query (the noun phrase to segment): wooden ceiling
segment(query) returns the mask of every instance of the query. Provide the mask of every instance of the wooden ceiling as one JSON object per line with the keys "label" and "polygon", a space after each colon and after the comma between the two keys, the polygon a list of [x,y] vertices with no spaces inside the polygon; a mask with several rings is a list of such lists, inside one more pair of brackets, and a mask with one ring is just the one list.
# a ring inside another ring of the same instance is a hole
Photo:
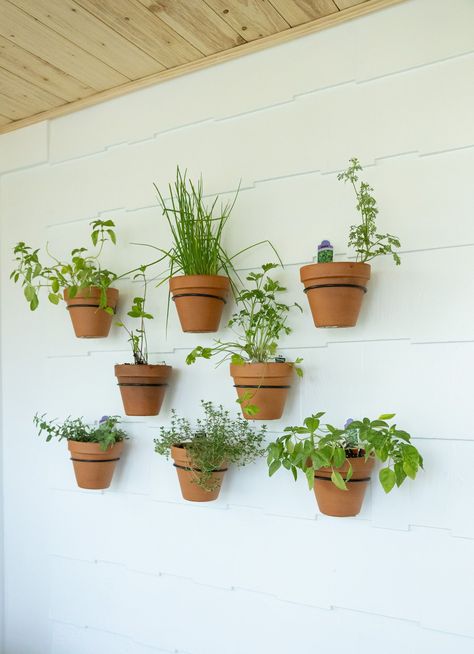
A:
{"label": "wooden ceiling", "polygon": [[72,111],[144,86],[335,24],[339,22],[400,1],[396,0],[0,0],[0,133]]}

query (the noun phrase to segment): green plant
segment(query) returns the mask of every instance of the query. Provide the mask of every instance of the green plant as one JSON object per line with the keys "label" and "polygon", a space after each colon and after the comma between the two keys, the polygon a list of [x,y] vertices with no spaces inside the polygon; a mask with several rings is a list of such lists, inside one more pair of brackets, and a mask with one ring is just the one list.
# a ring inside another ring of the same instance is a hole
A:
{"label": "green plant", "polygon": [[207,207],[204,201],[202,176],[196,184],[187,178],[187,172],[181,173],[178,165],[174,184],[169,184],[169,204],[155,183],[154,185],[161,203],[163,213],[168,223],[173,241],[172,247],[163,253],[170,261],[170,277],[175,274],[194,275],[217,275],[223,270],[227,275],[232,268],[231,261],[222,246],[223,232],[237,198],[238,191],[231,203],[217,207],[218,197]]}
{"label": "green plant", "polygon": [[357,254],[357,261],[363,263],[371,260],[378,256],[390,254],[398,266],[400,263],[400,258],[394,248],[400,248],[400,242],[398,238],[390,234],[381,234],[377,232],[376,220],[378,212],[375,199],[372,194],[374,189],[364,182],[357,186],[359,179],[357,173],[363,170],[358,158],[351,158],[349,168],[338,175],[338,180],[348,182],[352,185],[357,201],[356,207],[361,215],[361,223],[350,227],[348,246],[354,248]]}
{"label": "green plant", "polygon": [[254,429],[248,422],[239,415],[234,419],[230,418],[230,413],[220,405],[216,407],[210,402],[201,401],[204,412],[204,419],[197,419],[194,426],[185,418],[177,416],[176,411],[172,411],[171,427],[167,429],[163,425],[160,429],[160,437],[154,440],[156,453],[169,457],[172,446],[185,446],[187,451],[191,458],[195,474],[194,482],[207,491],[213,490],[216,483],[213,478],[212,473],[224,463],[234,464],[238,466],[246,465],[265,453],[263,445],[266,432],[266,426],[262,426],[259,430]]}
{"label": "green plant", "polygon": [[[261,272],[251,272],[246,279],[253,284],[253,288],[241,290],[236,298],[237,305],[241,307],[239,312],[233,314],[228,323],[236,335],[236,341],[227,341],[215,340],[216,345],[212,347],[206,347],[198,346],[187,356],[186,361],[187,365],[194,363],[198,357],[209,359],[214,356],[221,356],[220,363],[228,359],[235,364],[242,364],[248,362],[254,362],[265,363],[274,358],[277,351],[278,343],[283,334],[288,335],[292,330],[287,324],[288,313],[293,308],[302,309],[297,303],[290,305],[280,302],[276,295],[287,290],[277,281],[268,276],[269,271],[278,267],[278,264],[268,263],[261,266]],[[295,364],[296,373],[302,376],[302,370]],[[302,359],[297,359],[294,363],[299,364]]]}
{"label": "green plant", "polygon": [[68,289],[69,298],[74,298],[81,288],[96,287],[100,289],[100,306],[112,315],[113,309],[107,306],[107,300],[106,293],[107,289],[117,278],[116,274],[100,266],[100,257],[106,242],[116,243],[115,226],[112,220],[95,220],[90,223],[92,227],[90,238],[97,251],[91,255],[86,247],[75,248],[71,252],[71,261],[62,261],[51,254],[46,243],[46,253],[53,262],[48,266],[42,264],[39,257],[39,249],[34,250],[23,242],[19,242],[14,248],[16,266],[9,276],[16,283],[20,281],[31,310],[35,310],[39,304],[39,294],[42,288],[49,289],[48,298],[51,303],[57,305],[63,299],[60,291]]}
{"label": "green plant", "polygon": [[113,446],[115,443],[120,442],[128,438],[124,430],[118,427],[120,420],[119,416],[103,416],[97,424],[93,425],[86,424],[82,418],[72,418],[68,417],[63,423],[58,424],[55,420],[49,421],[44,418],[46,414],[40,415],[36,414],[33,419],[34,424],[39,430],[38,435],[46,434],[46,443],[56,438],[60,441],[64,439],[72,441],[96,443],[99,444],[101,450],[105,451]]}
{"label": "green plant", "polygon": [[172,238],[172,246],[167,250],[148,244],[142,244],[157,250],[163,255],[150,266],[168,259],[169,268],[160,284],[164,283],[171,277],[178,274],[189,275],[215,275],[224,274],[229,277],[234,285],[233,277],[237,277],[233,263],[233,259],[252,248],[267,242],[278,257],[272,244],[266,240],[251,245],[232,255],[228,255],[222,244],[225,228],[238,196],[240,186],[231,202],[218,205],[219,197],[215,198],[209,206],[205,203],[204,197],[202,175],[196,183],[187,178],[187,170],[183,174],[177,165],[175,182],[168,185],[169,200],[167,200],[156,184],[154,184],[163,212],[169,226]]}
{"label": "green plant", "polygon": [[139,326],[135,329],[130,329],[121,321],[116,322],[116,325],[123,328],[129,336],[128,341],[131,346],[133,358],[136,365],[148,364],[148,348],[145,321],[153,319],[153,316],[145,310],[147,289],[147,280],[145,272],[148,266],[144,265],[140,267],[139,272],[132,278],[135,280],[140,279],[143,284],[143,296],[134,297],[131,308],[127,313],[128,316],[139,320]]}
{"label": "green plant", "polygon": [[[332,469],[331,481],[341,490],[347,490],[346,482],[350,480],[352,473],[351,459],[358,457],[375,457],[386,465],[379,471],[379,480],[386,493],[390,492],[395,485],[400,486],[407,476],[414,480],[419,469],[423,467],[423,459],[416,447],[411,444],[411,437],[407,432],[397,428],[396,424],[389,425],[388,421],[396,414],[385,414],[372,421],[367,418],[356,421],[349,419],[341,430],[329,424],[322,425],[320,420],[325,412],[319,412],[305,419],[303,426],[291,426],[286,428],[283,435],[268,446],[267,457],[270,477],[282,466],[291,471],[296,481],[298,469],[305,473],[310,488],[313,488],[315,472],[324,466]],[[348,470],[344,479],[339,470],[348,461]]]}

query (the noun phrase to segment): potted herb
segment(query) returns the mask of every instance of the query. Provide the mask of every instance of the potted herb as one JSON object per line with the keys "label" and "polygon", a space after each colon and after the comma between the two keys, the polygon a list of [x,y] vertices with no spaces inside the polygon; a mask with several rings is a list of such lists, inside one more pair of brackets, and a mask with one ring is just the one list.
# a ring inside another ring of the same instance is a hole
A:
{"label": "potted herb", "polygon": [[262,426],[257,432],[239,415],[233,420],[228,412],[220,404],[217,408],[210,402],[201,401],[205,418],[197,420],[194,427],[186,418],[178,417],[173,409],[170,429],[161,426],[159,437],[155,441],[155,450],[158,454],[173,458],[177,472],[183,498],[190,501],[201,502],[216,500],[219,494],[224,475],[230,464],[241,466],[248,464],[264,453],[263,444],[267,427]]}
{"label": "potted herb", "polygon": [[173,367],[162,364],[155,365],[149,364],[148,349],[145,322],[154,318],[146,310],[147,281],[145,271],[147,266],[142,266],[133,279],[140,279],[143,284],[143,296],[133,298],[132,306],[127,315],[139,321],[137,329],[130,329],[122,322],[116,322],[117,326],[122,327],[128,335],[128,341],[131,346],[134,363],[115,364],[115,372],[118,382],[126,415],[135,416],[147,416],[158,415],[163,401],[168,379]]}
{"label": "potted herb", "polygon": [[169,263],[169,268],[164,281],[169,280],[170,293],[175,304],[183,332],[197,333],[214,332],[218,330],[224,305],[230,288],[233,284],[232,277],[235,273],[232,261],[243,252],[262,243],[256,243],[231,256],[227,254],[222,243],[225,229],[239,192],[229,204],[217,206],[219,198],[217,196],[209,207],[205,205],[202,178],[195,184],[177,166],[176,179],[173,185],[169,184],[169,201],[166,200],[156,185],[155,186],[163,211],[171,232],[173,246],[168,250],[158,249]]}
{"label": "potted herb", "polygon": [[389,422],[396,414],[385,414],[372,421],[367,418],[356,420],[349,419],[341,429],[328,424],[322,426],[321,421],[324,411],[305,418],[303,426],[287,427],[284,434],[268,446],[267,462],[270,477],[282,466],[291,471],[296,481],[299,469],[305,474],[310,489],[314,489],[320,512],[332,516],[354,516],[360,512],[365,492],[376,460],[384,464],[379,473],[379,481],[387,494],[395,485],[400,486],[407,477],[414,479],[419,469],[423,467],[423,458],[412,443],[410,435]]}
{"label": "potted herb", "polygon": [[45,420],[45,414],[40,416],[35,415],[34,423],[39,430],[39,435],[46,432],[46,442],[56,438],[60,441],[66,438],[72,461],[77,483],[80,488],[93,489],[107,489],[110,485],[116,464],[120,457],[123,449],[124,441],[128,436],[118,425],[121,419],[117,416],[103,416],[97,425],[87,425],[82,418],[68,418],[61,424],[57,424],[55,420],[51,421]]}
{"label": "potted herb", "polygon": [[62,261],[51,254],[46,245],[46,252],[52,262],[47,266],[40,262],[39,249],[34,250],[23,242],[19,242],[14,249],[16,266],[9,277],[16,283],[21,281],[25,297],[33,312],[39,306],[39,294],[44,288],[48,293],[48,300],[57,306],[64,298],[76,336],[80,338],[100,338],[108,335],[118,299],[119,291],[110,285],[118,278],[116,274],[100,266],[100,259],[105,243],[109,241],[116,243],[113,220],[95,220],[90,223],[92,227],[91,242],[96,249],[95,253],[89,253],[88,249],[83,247],[72,249],[70,261]]}
{"label": "potted herb", "polygon": [[351,327],[356,324],[367,285],[371,274],[371,267],[367,262],[379,256],[390,254],[398,266],[401,260],[395,249],[400,247],[400,239],[390,234],[381,234],[377,232],[376,220],[378,211],[372,189],[365,181],[358,184],[359,178],[357,173],[363,169],[357,159],[352,157],[348,169],[337,176],[339,180],[350,183],[353,187],[357,202],[356,206],[361,216],[361,223],[350,227],[348,245],[356,251],[356,262],[320,262],[328,259],[324,257],[318,257],[318,262],[300,268],[300,277],[305,287],[304,291],[307,295],[314,322],[317,327]]}
{"label": "potted herb", "polygon": [[272,263],[262,265],[260,272],[252,272],[247,277],[247,281],[252,282],[253,288],[243,290],[235,297],[240,310],[232,316],[228,324],[236,334],[236,341],[226,341],[216,340],[214,347],[196,347],[186,358],[187,365],[194,363],[198,357],[209,359],[214,356],[220,357],[220,363],[230,359],[230,373],[233,378],[244,417],[248,419],[269,420],[281,418],[293,375],[293,370],[301,377],[303,372],[298,365],[302,359],[287,363],[283,357],[276,357],[278,342],[282,335],[291,333],[291,329],[287,324],[288,313],[293,308],[302,309],[298,304],[288,305],[278,300],[277,295],[286,290],[279,282],[269,277],[268,272],[279,265]]}

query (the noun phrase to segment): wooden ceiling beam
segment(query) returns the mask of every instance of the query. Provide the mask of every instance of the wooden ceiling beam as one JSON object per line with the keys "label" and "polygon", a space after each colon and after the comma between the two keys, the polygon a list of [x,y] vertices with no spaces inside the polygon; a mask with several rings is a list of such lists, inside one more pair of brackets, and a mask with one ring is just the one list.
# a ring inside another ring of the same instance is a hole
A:
{"label": "wooden ceiling beam", "polygon": [[[11,117],[16,119],[0,127],[0,134],[42,121],[64,115],[122,95],[126,93],[160,83],[176,77],[248,54],[303,36],[332,27],[340,23],[404,1],[405,0],[367,0],[354,6],[296,26],[274,34],[207,56],[199,58],[143,78],[117,85],[90,96],[19,119],[18,115]],[[75,0],[82,6],[102,6],[123,7],[127,0]],[[15,112],[7,112],[3,109],[2,100],[0,97],[0,112],[9,119],[9,113],[21,113],[21,108],[17,107]],[[152,11],[143,6],[138,0],[134,0],[134,7],[139,4],[141,9],[153,15]],[[0,33],[9,31],[2,22],[2,16],[0,12]],[[123,25],[119,19],[122,12],[117,8],[115,15],[124,32]],[[122,21],[126,16],[122,15]],[[195,52],[199,51],[194,47]],[[346,2],[351,0],[342,0]]]}

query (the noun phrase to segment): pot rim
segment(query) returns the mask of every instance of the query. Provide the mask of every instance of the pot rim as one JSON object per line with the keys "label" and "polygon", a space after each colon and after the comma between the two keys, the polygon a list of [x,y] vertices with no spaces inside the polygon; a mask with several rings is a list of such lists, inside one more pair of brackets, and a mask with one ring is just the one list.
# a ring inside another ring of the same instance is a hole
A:
{"label": "pot rim", "polygon": [[95,442],[79,441],[67,439],[68,449],[71,451],[76,450],[81,450],[85,451],[87,450],[105,455],[117,449],[121,449],[124,445],[124,440],[120,441],[116,441],[112,446],[105,450],[100,450],[100,444]]}
{"label": "pot rim", "polygon": [[[150,376],[150,377],[157,376],[168,376],[172,370],[172,366],[165,364],[142,364],[123,363],[114,365],[114,372],[117,377],[124,376],[139,376],[143,377]],[[146,374],[149,373],[156,373],[163,372],[166,374],[164,375]],[[124,368],[123,372],[121,372],[120,368]]]}
{"label": "pot rim", "polygon": [[177,292],[182,289],[190,290],[196,288],[207,288],[227,293],[230,288],[230,278],[222,275],[177,275],[169,278],[169,288],[172,293]]}
{"label": "pot rim", "polygon": [[294,374],[294,364],[291,362],[270,362],[266,363],[258,363],[230,364],[229,369],[230,375],[234,380],[240,378],[251,379],[268,380],[281,378],[292,379]]}
{"label": "pot rim", "polygon": [[371,265],[367,263],[344,261],[346,262],[337,262],[313,263],[305,265],[300,268],[300,280],[303,282],[313,279],[333,277],[357,277],[369,280],[371,276]]}

